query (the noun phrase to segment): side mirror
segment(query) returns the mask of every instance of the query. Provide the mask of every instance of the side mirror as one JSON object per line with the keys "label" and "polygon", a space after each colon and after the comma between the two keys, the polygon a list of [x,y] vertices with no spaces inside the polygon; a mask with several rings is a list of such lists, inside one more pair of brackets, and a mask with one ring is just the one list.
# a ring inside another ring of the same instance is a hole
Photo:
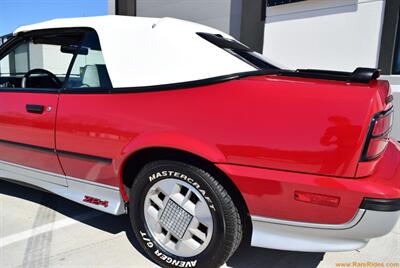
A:
{"label": "side mirror", "polygon": [[62,53],[74,54],[77,53],[80,55],[88,55],[89,53],[89,49],[86,47],[79,47],[75,45],[65,45],[60,47],[62,48],[60,49]]}

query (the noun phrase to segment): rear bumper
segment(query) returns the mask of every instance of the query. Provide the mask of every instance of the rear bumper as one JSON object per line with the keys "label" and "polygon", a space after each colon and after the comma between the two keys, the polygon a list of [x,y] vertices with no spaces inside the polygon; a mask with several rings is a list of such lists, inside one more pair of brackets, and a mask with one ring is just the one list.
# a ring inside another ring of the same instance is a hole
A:
{"label": "rear bumper", "polygon": [[355,216],[348,222],[341,224],[323,224],[282,220],[264,217],[254,216],[251,217],[253,229],[251,244],[252,246],[285,250],[316,252],[357,250],[365,246],[371,238],[379,237],[387,234],[394,228],[400,216],[400,199],[377,199],[365,198]]}
{"label": "rear bumper", "polygon": [[400,215],[400,211],[377,211],[360,209],[356,215],[362,214],[360,218],[356,217],[351,221],[346,224],[338,225],[325,225],[316,226],[311,224],[294,222],[277,222],[272,219],[256,217],[252,217],[253,230],[251,242],[252,246],[285,250],[315,252],[338,251],[345,251],[359,249],[365,246],[371,238],[380,237],[390,232],[396,224]]}
{"label": "rear bumper", "polygon": [[[356,179],[331,177],[308,174],[222,164],[217,164],[234,182],[242,194],[252,217],[253,229],[252,245],[256,246],[288,250],[311,251],[340,251],[357,249],[362,247],[372,238],[385,235],[393,229],[400,215],[400,146],[391,140],[383,156],[376,165],[374,173],[370,176]],[[341,199],[337,207],[301,202],[295,199],[295,191],[307,192],[322,195],[332,196]]]}

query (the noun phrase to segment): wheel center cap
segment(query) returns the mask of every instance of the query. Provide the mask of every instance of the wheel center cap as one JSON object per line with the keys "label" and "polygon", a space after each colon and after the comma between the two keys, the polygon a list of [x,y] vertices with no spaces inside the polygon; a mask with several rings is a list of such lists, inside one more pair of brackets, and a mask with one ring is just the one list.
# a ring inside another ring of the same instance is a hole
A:
{"label": "wheel center cap", "polygon": [[160,219],[160,223],[165,229],[173,234],[178,238],[181,239],[184,235],[193,217],[193,216],[180,206],[176,203],[173,200],[169,199],[163,211]]}

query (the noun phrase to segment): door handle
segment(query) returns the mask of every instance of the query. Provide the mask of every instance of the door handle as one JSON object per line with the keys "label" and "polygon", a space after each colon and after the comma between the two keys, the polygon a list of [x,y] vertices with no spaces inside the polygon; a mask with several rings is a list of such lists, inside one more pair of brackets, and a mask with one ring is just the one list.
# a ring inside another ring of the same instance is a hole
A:
{"label": "door handle", "polygon": [[44,106],[42,105],[27,104],[26,107],[26,111],[30,113],[42,114],[44,110]]}

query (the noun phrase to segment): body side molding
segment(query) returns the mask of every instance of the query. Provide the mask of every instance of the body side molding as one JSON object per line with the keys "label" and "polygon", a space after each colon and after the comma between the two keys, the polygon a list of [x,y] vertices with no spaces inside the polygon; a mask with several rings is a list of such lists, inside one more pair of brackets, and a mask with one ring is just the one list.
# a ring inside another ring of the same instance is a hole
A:
{"label": "body side molding", "polygon": [[113,159],[100,156],[99,156],[84,154],[73,152],[60,150],[44,147],[28,144],[11,141],[5,140],[0,140],[0,143],[13,146],[25,148],[38,151],[45,152],[52,154],[57,154],[70,157],[86,159],[87,160],[102,162],[108,163],[112,163]]}

